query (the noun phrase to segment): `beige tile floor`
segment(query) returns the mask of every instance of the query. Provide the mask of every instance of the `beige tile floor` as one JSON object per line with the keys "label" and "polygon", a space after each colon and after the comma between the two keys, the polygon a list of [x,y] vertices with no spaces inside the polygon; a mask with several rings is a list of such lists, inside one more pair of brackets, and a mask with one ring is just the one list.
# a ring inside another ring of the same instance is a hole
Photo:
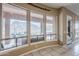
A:
{"label": "beige tile floor", "polygon": [[42,49],[39,50],[31,53],[27,55],[24,56],[79,56],[79,40],[77,40],[77,41],[71,44],[64,47],[62,46],[54,46]]}

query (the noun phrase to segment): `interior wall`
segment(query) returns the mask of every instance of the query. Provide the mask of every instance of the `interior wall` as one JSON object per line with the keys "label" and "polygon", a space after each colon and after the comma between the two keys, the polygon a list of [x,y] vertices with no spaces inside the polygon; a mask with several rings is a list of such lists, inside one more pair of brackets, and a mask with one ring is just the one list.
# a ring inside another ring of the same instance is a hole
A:
{"label": "interior wall", "polygon": [[[72,18],[73,25],[72,23],[73,29],[72,28],[73,32],[73,39],[76,39],[75,38],[75,29],[74,31],[75,27],[75,23],[76,17],[77,15],[71,11],[66,8],[63,7],[58,10],[60,10],[59,13],[59,34],[60,38],[59,38],[62,43],[63,41],[63,44],[66,44],[67,36],[67,31],[66,33],[67,28],[67,24],[66,23],[67,19],[67,15],[71,16]],[[74,41],[75,40],[73,40],[73,41]]]}
{"label": "interior wall", "polygon": [[[77,23],[79,23],[79,16],[76,16],[75,19],[74,23],[75,23],[74,27],[76,24]],[[75,30],[77,29],[74,29],[75,40],[74,38],[75,41],[77,39],[76,34],[79,35],[76,33],[79,33]]]}

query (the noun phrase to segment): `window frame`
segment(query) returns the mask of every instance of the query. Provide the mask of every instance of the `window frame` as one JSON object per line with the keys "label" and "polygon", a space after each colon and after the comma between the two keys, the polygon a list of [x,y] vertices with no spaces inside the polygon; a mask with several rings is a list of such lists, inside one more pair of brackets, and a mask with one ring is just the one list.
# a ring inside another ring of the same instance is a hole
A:
{"label": "window frame", "polygon": [[[27,22],[28,16],[27,17],[28,11],[29,10],[24,9],[14,5],[10,4],[2,4],[2,19],[4,18],[5,19],[3,16],[3,8],[4,6],[3,5],[6,5],[11,6],[17,9],[20,9],[25,11],[26,17],[25,15],[26,26],[27,27]],[[27,43],[22,45],[14,46],[6,49],[2,48],[1,51],[6,51],[4,50],[12,49],[22,46],[27,45],[28,47],[28,42],[27,40]],[[16,39],[14,38],[1,38],[0,41],[2,41],[7,39],[11,40],[10,39]],[[27,35],[28,37],[28,33],[25,38],[27,38],[26,41],[27,39],[28,41],[28,38]],[[18,42],[14,43],[17,44],[17,43]],[[2,44],[1,42],[0,45]],[[26,29],[27,32],[27,28]],[[13,19],[13,18],[12,17],[12,19]],[[2,21],[2,22],[3,22],[4,21]],[[2,26],[3,26],[3,25],[2,24]],[[2,31],[2,33],[3,33],[3,32]],[[19,39],[18,38],[18,40],[19,40]],[[15,41],[16,41],[17,40],[15,40]]]}

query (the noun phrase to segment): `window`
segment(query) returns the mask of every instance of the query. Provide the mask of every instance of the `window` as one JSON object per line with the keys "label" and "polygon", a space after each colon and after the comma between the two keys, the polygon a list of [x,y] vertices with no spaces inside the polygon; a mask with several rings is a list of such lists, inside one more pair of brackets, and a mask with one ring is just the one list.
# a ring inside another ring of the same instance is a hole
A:
{"label": "window", "polygon": [[31,22],[30,20],[31,28],[31,42],[35,42],[44,40],[43,33],[43,15],[41,14],[36,13],[32,12],[31,13]]}
{"label": "window", "polygon": [[[0,36],[1,40],[0,38],[0,50],[4,50],[15,47],[21,46],[26,44],[30,44],[27,42],[31,42],[32,43],[37,42],[44,41],[44,40],[46,36],[46,40],[48,41],[56,39],[56,29],[57,29],[56,26],[57,28],[56,24],[56,20],[54,16],[44,15],[43,13],[39,13],[38,11],[38,13],[33,11],[28,11],[28,12],[25,10],[14,6],[9,4],[3,4],[2,7],[2,13],[1,28],[2,32]],[[45,16],[46,18],[43,17]],[[46,20],[46,24],[45,22]],[[54,40],[56,41],[58,40]]]}
{"label": "window", "polygon": [[22,45],[27,44],[27,20],[26,17],[27,15],[26,12],[27,14],[26,10],[21,9],[8,4],[3,4],[2,9],[2,15],[3,13],[2,18],[3,16],[2,21],[2,38],[1,43],[2,49],[6,49],[11,48],[13,47]]}
{"label": "window", "polygon": [[46,16],[46,39],[47,41],[54,40],[56,36],[55,33],[55,20],[53,16]]}
{"label": "window", "polygon": [[76,19],[75,26],[75,35],[76,33],[75,38],[78,39],[79,39],[79,21],[77,20]]}

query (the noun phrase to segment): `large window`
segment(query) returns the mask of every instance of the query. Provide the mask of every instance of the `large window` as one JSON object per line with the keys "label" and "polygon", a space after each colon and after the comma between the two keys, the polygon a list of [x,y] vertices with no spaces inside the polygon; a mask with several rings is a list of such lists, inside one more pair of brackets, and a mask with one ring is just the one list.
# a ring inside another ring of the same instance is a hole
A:
{"label": "large window", "polygon": [[31,28],[31,42],[35,42],[44,40],[43,33],[43,15],[38,13],[32,12],[31,13],[31,22],[30,20]]}
{"label": "large window", "polygon": [[46,16],[46,39],[47,41],[54,40],[56,37],[55,29],[56,25],[55,24],[55,20],[53,16]]}
{"label": "large window", "polygon": [[3,16],[2,21],[2,36],[1,43],[2,49],[6,49],[17,46],[27,44],[27,18],[26,20],[27,13],[26,15],[27,12],[25,10],[15,7],[11,5],[5,4],[3,4],[2,9],[2,14],[3,12],[2,18]]}
{"label": "large window", "polygon": [[[1,24],[1,28],[0,33],[1,31],[0,40],[0,47],[1,47],[0,49],[3,50],[11,48],[16,47],[23,45],[32,43],[37,42],[44,41],[46,39],[48,41],[50,41],[58,38],[56,38],[56,34],[57,26],[55,16],[50,16],[44,13],[32,11],[32,10],[29,11],[28,9],[28,11],[24,9],[22,9],[18,7],[8,4],[2,4],[2,17]],[[56,39],[55,41],[57,41]]]}

